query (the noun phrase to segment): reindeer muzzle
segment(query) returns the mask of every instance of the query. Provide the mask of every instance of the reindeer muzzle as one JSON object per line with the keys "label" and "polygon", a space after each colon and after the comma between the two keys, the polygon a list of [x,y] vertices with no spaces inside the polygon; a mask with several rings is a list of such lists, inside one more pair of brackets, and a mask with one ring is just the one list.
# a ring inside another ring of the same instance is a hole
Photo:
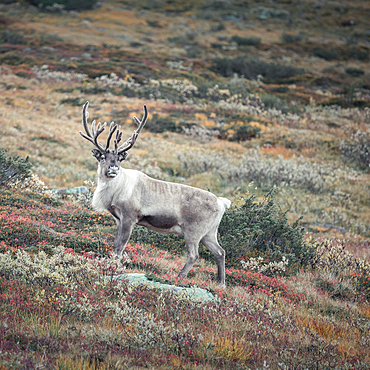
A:
{"label": "reindeer muzzle", "polygon": [[119,167],[117,166],[110,166],[107,171],[107,177],[115,178],[118,175],[119,171]]}

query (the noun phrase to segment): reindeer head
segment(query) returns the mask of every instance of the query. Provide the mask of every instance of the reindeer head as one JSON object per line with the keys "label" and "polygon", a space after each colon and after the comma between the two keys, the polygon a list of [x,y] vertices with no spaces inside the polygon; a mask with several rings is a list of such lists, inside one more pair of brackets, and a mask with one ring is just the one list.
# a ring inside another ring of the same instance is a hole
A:
{"label": "reindeer head", "polygon": [[[112,122],[109,127],[109,132],[105,148],[98,141],[98,137],[105,129],[108,123],[101,124],[100,121],[95,128],[96,120],[93,121],[91,127],[91,133],[88,127],[87,119],[89,115],[87,109],[89,102],[86,102],[83,107],[82,122],[85,132],[80,131],[81,136],[88,140],[95,145],[97,149],[92,149],[93,156],[98,160],[99,164],[98,173],[108,178],[114,178],[118,175],[120,167],[120,162],[124,160],[128,155],[127,151],[133,147],[137,138],[145,124],[148,116],[147,107],[144,104],[144,115],[141,121],[134,115],[133,120],[137,123],[138,127],[128,139],[121,146],[117,146],[121,140],[122,136],[121,128]],[[115,149],[111,150],[109,149],[111,138],[116,131],[114,143]]]}

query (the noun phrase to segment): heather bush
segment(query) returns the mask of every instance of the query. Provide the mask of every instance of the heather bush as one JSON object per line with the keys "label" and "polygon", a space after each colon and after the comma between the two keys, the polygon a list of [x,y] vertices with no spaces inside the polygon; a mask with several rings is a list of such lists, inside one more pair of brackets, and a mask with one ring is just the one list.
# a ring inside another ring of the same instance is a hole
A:
{"label": "heather bush", "polygon": [[344,162],[353,164],[357,167],[364,170],[369,170],[370,162],[370,131],[357,130],[351,134],[351,138],[340,142],[340,149],[342,156]]}
{"label": "heather bush", "polygon": [[7,156],[5,150],[0,148],[0,187],[8,186],[18,181],[21,181],[30,177],[31,175],[31,169],[32,165],[29,161],[28,156],[25,158],[21,158],[18,156]]}

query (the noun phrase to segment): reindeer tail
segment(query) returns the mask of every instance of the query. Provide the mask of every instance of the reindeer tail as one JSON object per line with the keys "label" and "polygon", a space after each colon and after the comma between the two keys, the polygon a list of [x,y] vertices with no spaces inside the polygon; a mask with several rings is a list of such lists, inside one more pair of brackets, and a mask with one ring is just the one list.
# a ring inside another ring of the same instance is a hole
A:
{"label": "reindeer tail", "polygon": [[224,207],[224,209],[226,209],[230,208],[232,202],[228,199],[223,197],[218,197],[218,200],[221,201]]}

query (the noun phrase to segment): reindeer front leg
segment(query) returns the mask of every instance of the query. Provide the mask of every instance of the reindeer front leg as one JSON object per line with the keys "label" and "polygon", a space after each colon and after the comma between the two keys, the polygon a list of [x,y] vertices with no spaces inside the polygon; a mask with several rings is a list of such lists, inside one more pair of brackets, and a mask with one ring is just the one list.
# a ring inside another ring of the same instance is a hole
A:
{"label": "reindeer front leg", "polygon": [[117,258],[121,258],[122,254],[125,249],[131,235],[132,229],[134,225],[135,224],[130,221],[132,220],[124,220],[120,219],[122,220],[117,220],[117,230],[114,243],[113,251],[113,255]]}

